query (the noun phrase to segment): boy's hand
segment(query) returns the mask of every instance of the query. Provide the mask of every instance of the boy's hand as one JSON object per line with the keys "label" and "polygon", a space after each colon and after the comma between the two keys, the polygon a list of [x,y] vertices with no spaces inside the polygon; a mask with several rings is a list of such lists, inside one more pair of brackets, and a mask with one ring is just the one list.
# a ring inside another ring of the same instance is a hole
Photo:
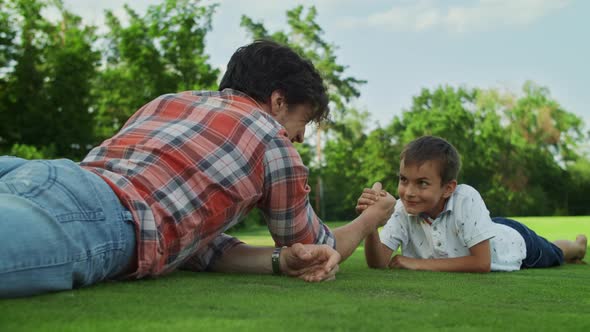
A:
{"label": "boy's hand", "polygon": [[420,260],[415,258],[407,257],[400,255],[396,255],[390,260],[389,264],[389,268],[395,269],[396,268],[412,270],[416,270],[419,268],[419,264]]}
{"label": "boy's hand", "polygon": [[293,246],[283,249],[280,257],[281,261],[281,271],[286,275],[299,278],[309,282],[314,282],[331,280],[335,279],[335,275],[339,269],[339,262],[341,258],[340,254],[330,246],[326,245],[304,245],[296,242]]}
{"label": "boy's hand", "polygon": [[[364,188],[363,192],[357,201],[357,204],[355,208],[357,214],[361,214],[365,210],[371,205],[375,204],[381,198],[387,196],[387,192],[381,189],[377,190],[372,188]],[[375,188],[375,184],[373,187]]]}

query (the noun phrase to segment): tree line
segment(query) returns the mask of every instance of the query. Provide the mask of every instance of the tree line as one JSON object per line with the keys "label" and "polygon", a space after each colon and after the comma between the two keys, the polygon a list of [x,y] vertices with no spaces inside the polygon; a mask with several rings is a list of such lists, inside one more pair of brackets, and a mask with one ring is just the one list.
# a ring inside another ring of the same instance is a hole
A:
{"label": "tree line", "polygon": [[[321,216],[329,220],[346,220],[354,217],[354,206],[359,193],[374,181],[381,181],[388,190],[395,192],[400,151],[405,144],[417,137],[428,134],[444,137],[456,146],[462,155],[463,166],[459,181],[474,186],[480,191],[493,215],[590,215],[590,158],[584,148],[590,134],[579,117],[563,108],[551,95],[549,89],[531,82],[523,82],[522,91],[511,92],[471,87],[455,87],[442,84],[438,88],[418,90],[411,106],[386,125],[371,129],[369,111],[353,108],[350,101],[360,96],[360,87],[367,81],[346,75],[347,66],[340,63],[335,53],[337,46],[325,40],[314,7],[298,6],[286,12],[287,29],[271,32],[261,23],[243,15],[240,24],[252,39],[267,38],[288,45],[312,61],[325,79],[333,109],[331,122],[315,130],[315,137],[297,148],[310,169],[311,198]],[[34,158],[68,158],[79,160],[93,147],[114,134],[137,109],[159,95],[178,91],[216,89],[221,70],[212,66],[205,51],[205,38],[211,29],[217,5],[203,5],[199,0],[163,0],[140,14],[125,4],[124,9],[127,19],[125,24],[111,11],[104,11],[106,27],[101,30],[82,21],[81,17],[67,10],[61,0],[0,0],[0,154]],[[49,9],[60,14],[58,20],[49,20],[46,14]],[[248,218],[255,220],[260,218],[254,213]],[[322,149],[318,160],[318,144]]]}

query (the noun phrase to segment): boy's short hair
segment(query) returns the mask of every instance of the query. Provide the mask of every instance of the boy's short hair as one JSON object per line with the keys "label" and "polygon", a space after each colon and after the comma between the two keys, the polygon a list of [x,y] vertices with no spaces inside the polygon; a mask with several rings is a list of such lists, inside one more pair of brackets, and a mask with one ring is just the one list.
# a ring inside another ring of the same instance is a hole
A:
{"label": "boy's short hair", "polygon": [[230,88],[243,92],[257,101],[265,104],[269,102],[272,92],[278,90],[283,93],[287,104],[293,105],[298,104],[308,104],[313,108],[313,113],[310,118],[313,122],[320,123],[328,118],[329,112],[329,99],[322,78],[311,62],[301,57],[290,48],[268,40],[259,40],[239,48],[232,56],[219,86],[220,91],[226,88]]}
{"label": "boy's short hair", "polygon": [[441,185],[457,179],[461,166],[461,161],[460,156],[456,148],[450,143],[442,138],[434,136],[422,136],[406,145],[400,156],[400,161],[402,161],[407,165],[421,165],[428,161],[435,161],[439,166],[439,172],[441,179]]}

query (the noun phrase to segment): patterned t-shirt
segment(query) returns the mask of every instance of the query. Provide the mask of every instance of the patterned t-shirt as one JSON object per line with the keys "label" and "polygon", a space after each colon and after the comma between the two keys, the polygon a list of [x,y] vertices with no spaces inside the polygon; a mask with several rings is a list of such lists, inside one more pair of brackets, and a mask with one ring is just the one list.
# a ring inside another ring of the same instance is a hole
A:
{"label": "patterned t-shirt", "polygon": [[524,239],[517,231],[507,226],[494,223],[490,218],[489,213],[481,196],[474,188],[464,184],[458,186],[447,202],[444,210],[437,218],[433,220],[424,215],[414,216],[407,213],[401,200],[397,201],[394,213],[380,233],[380,241],[395,252],[401,245],[403,256],[425,259],[462,257],[470,255],[469,248],[485,240],[490,240],[491,260],[491,271],[510,271],[519,270],[522,262],[526,256],[526,248]]}

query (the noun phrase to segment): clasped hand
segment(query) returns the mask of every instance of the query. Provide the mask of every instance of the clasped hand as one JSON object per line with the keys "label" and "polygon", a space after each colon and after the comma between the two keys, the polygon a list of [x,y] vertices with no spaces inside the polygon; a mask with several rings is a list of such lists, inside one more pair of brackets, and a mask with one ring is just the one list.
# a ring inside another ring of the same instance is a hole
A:
{"label": "clasped hand", "polygon": [[315,282],[331,280],[335,279],[335,276],[339,269],[339,263],[341,259],[340,254],[330,246],[326,245],[316,245],[295,243],[293,246],[283,249],[280,260],[282,273],[286,275],[299,278],[309,282]]}
{"label": "clasped hand", "polygon": [[377,182],[370,188],[365,188],[357,201],[355,209],[358,214],[360,214],[366,211],[370,211],[375,214],[374,218],[377,223],[376,227],[384,226],[394,211],[395,207],[396,199],[386,191],[382,189],[381,183]]}

